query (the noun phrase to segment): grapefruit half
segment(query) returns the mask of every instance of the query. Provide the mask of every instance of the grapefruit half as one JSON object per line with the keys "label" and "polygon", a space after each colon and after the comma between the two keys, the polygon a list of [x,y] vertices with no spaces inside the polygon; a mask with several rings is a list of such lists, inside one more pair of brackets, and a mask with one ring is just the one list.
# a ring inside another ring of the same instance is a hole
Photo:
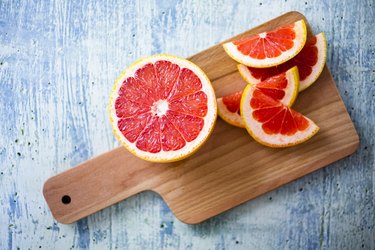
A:
{"label": "grapefruit half", "polygon": [[[263,81],[256,84],[256,87],[265,94],[279,101],[290,108],[293,104],[297,96],[299,87],[299,76],[297,67],[292,67],[291,69],[269,78]],[[218,115],[225,121],[230,124],[241,128],[245,128],[245,125],[241,117],[240,110],[240,104],[242,93],[242,91],[240,91],[217,99],[218,111]]]}
{"label": "grapefruit half", "polygon": [[268,32],[263,32],[255,35],[231,42],[223,44],[223,46],[228,55],[238,62],[250,67],[259,68],[271,67],[282,63],[290,59],[299,53],[305,45],[307,32],[304,20],[300,20],[287,26],[281,27],[275,30]]}
{"label": "grapefruit half", "polygon": [[248,85],[245,89],[241,99],[240,109],[242,118],[249,134],[258,142],[266,146],[277,148],[287,147],[299,144],[306,141],[318,132],[319,128],[313,121],[299,113],[284,105],[279,101],[269,96],[264,93],[254,85]]}
{"label": "grapefruit half", "polygon": [[303,49],[296,56],[284,63],[280,65],[268,68],[256,68],[250,67],[243,65],[238,65],[238,69],[243,78],[250,84],[255,84],[259,82],[263,81],[269,77],[280,73],[294,66],[298,67],[300,78],[300,86],[299,91],[306,89],[314,83],[320,75],[323,70],[326,60],[326,40],[323,32],[315,36],[308,37],[305,45]]}
{"label": "grapefruit half", "polygon": [[133,154],[145,160],[155,162],[170,162],[183,159],[194,153],[208,138],[213,129],[217,114],[217,108],[215,94],[209,79],[198,66],[185,59],[169,55],[155,55],[138,61],[125,70],[115,83],[110,99],[109,110],[111,123],[115,134],[119,141]]}

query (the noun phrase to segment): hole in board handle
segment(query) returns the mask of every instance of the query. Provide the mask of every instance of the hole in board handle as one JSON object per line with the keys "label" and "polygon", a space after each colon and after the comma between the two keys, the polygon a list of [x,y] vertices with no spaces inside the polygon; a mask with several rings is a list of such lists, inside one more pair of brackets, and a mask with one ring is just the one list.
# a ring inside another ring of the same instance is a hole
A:
{"label": "hole in board handle", "polygon": [[61,200],[63,204],[67,204],[66,205],[70,203],[71,201],[71,197],[68,195],[64,195]]}

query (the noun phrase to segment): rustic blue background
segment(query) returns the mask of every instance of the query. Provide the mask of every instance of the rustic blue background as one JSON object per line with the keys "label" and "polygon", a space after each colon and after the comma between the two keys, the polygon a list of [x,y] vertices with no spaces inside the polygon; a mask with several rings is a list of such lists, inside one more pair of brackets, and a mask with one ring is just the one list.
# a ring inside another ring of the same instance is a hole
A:
{"label": "rustic blue background", "polygon": [[[0,3],[0,225],[0,249],[67,249],[71,248],[110,249],[344,249],[375,249],[374,177],[375,173],[374,161],[375,21],[375,1],[262,1],[111,1],[2,1]],[[153,193],[143,193],[71,225],[61,225],[53,219],[41,193],[43,183],[47,178],[118,145],[110,127],[106,108],[110,91],[115,80],[124,68],[138,58],[156,53],[169,53],[186,57],[290,10],[298,10],[306,15],[315,33],[324,31],[327,37],[328,49],[327,63],[361,139],[361,145],[356,153],[323,169],[238,207],[199,225],[185,225],[177,220],[159,196]]]}

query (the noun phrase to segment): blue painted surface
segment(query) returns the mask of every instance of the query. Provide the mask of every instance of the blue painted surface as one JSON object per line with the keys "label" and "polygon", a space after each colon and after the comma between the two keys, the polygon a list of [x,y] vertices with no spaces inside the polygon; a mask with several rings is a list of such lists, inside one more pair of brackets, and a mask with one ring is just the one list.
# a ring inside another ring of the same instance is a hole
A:
{"label": "blue painted surface", "polygon": [[[247,1],[83,1],[0,1],[0,237],[0,249],[125,249],[375,249],[374,168],[375,66],[375,1],[256,1],[251,3]],[[178,221],[158,195],[151,193],[142,193],[72,225],[61,225],[54,221],[41,194],[42,185],[47,178],[118,145],[112,133],[106,109],[108,97],[114,81],[124,68],[138,58],[160,52],[187,57],[212,45],[290,10],[298,10],[306,15],[315,33],[325,31],[328,44],[327,64],[331,71],[344,101],[361,139],[361,144],[356,154],[198,225],[186,225]]]}

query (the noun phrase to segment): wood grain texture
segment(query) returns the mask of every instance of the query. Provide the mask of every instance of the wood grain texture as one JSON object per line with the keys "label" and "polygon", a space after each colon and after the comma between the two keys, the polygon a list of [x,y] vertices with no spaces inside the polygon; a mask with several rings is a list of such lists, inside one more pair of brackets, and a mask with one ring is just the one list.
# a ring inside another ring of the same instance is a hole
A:
{"label": "wood grain texture", "polygon": [[[373,38],[375,17],[374,0],[358,1],[269,1],[249,2],[244,0],[222,1],[116,1],[45,1],[35,2],[6,0],[0,2],[0,216],[0,249],[68,249],[319,249],[374,249],[375,214],[374,205],[374,120],[375,42]],[[108,121],[107,100],[113,83],[124,68],[140,57],[162,52],[187,57],[290,10],[299,10],[308,18],[314,33],[325,31],[328,44],[327,66],[331,72],[362,142],[355,154],[213,218],[204,223],[192,226],[181,223],[174,216],[160,196],[152,192],[144,192],[71,225],[61,225],[54,220],[41,194],[43,183],[49,177],[118,146]]]}
{"label": "wood grain texture", "polygon": [[[267,148],[250,139],[249,135],[243,130],[230,126],[219,120],[209,140],[194,156],[180,162],[165,164],[158,164],[146,162],[134,156],[129,152],[120,148],[98,157],[70,170],[49,179],[44,186],[43,193],[55,218],[62,223],[71,223],[142,191],[151,190],[160,194],[179,220],[191,224],[199,223],[255,197],[327,165],[352,153],[357,149],[359,142],[358,136],[327,68],[309,90],[304,91],[298,99],[295,108],[315,121],[321,128],[318,134],[310,141],[296,147],[285,149],[273,149]],[[242,88],[247,84],[239,78],[235,62],[227,56],[221,44],[219,44],[188,59],[199,65],[208,75],[218,96],[227,90]],[[278,27],[285,26],[304,18],[302,14],[295,12],[290,12],[231,39],[235,40],[241,37],[272,30]],[[73,200],[68,204],[63,204],[62,199],[66,194]]]}

